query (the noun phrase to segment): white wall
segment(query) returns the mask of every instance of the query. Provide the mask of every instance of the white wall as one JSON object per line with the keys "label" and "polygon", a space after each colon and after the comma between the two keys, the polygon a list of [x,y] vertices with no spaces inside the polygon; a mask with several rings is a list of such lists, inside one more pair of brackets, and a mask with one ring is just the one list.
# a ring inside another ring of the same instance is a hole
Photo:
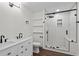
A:
{"label": "white wall", "polygon": [[13,39],[15,39],[18,34],[19,33],[23,33],[24,37],[25,38],[31,34],[31,28],[30,24],[26,24],[25,21],[28,20],[30,21],[30,12],[27,10],[29,9],[27,9],[22,5],[21,4],[21,8],[18,8],[14,6],[15,7],[10,7],[8,2],[0,2],[0,35],[2,35],[2,34],[6,36],[6,38]]}
{"label": "white wall", "polygon": [[43,11],[38,12],[32,14],[33,19],[43,18]]}

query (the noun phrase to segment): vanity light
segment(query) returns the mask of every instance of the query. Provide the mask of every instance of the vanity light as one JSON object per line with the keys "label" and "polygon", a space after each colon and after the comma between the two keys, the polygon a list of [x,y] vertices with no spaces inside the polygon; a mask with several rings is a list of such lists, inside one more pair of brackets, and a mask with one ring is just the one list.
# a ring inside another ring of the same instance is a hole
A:
{"label": "vanity light", "polygon": [[15,5],[11,2],[9,2],[9,6],[12,7]]}
{"label": "vanity light", "polygon": [[16,6],[14,7],[20,8],[20,4],[22,3],[19,2],[9,2],[9,6],[11,7]]}

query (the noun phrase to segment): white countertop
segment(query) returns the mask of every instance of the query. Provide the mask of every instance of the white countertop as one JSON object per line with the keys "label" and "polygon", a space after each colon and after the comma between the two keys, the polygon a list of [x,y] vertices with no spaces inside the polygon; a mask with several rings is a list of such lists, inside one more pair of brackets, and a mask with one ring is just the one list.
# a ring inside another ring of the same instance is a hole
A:
{"label": "white countertop", "polygon": [[19,39],[15,41],[9,41],[5,43],[0,43],[0,50],[2,50],[10,47],[23,42],[27,40],[32,39],[32,36],[29,37],[25,39]]}

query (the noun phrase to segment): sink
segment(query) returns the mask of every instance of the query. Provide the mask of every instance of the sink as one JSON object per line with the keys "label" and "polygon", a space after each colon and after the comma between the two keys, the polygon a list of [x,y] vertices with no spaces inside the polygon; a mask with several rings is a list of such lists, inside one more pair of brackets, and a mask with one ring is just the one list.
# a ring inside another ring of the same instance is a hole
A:
{"label": "sink", "polygon": [[9,41],[5,43],[0,43],[0,50],[2,50],[9,47],[16,42],[10,41]]}
{"label": "sink", "polygon": [[16,40],[12,39],[8,41],[16,42],[18,42],[22,40],[24,39],[14,39]]}
{"label": "sink", "polygon": [[7,41],[9,42],[3,43],[3,46],[6,46],[14,43],[16,42],[11,41]]}

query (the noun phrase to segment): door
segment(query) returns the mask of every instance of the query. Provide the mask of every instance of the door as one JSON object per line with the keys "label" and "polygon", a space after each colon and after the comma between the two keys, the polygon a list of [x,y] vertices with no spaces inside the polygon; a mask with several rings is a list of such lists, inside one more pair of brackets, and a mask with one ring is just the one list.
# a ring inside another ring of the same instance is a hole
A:
{"label": "door", "polygon": [[68,51],[69,47],[69,41],[66,39],[69,38],[69,12],[64,12],[66,13],[60,13],[55,15],[56,24],[55,22],[56,28],[56,38],[57,39],[53,40],[55,45],[55,48],[58,49]]}
{"label": "door", "polygon": [[63,50],[68,50],[69,46],[69,41],[65,38],[69,38],[69,12],[64,12],[66,13],[60,13],[53,15],[54,17],[53,18],[49,18],[47,24],[48,29],[48,33],[47,33],[48,35],[47,40],[48,38],[47,42],[50,47],[51,48]]}
{"label": "door", "polygon": [[71,11],[70,14],[70,28],[69,26],[70,34],[70,41],[75,42],[77,42],[76,35],[76,20],[77,18],[76,11]]}

